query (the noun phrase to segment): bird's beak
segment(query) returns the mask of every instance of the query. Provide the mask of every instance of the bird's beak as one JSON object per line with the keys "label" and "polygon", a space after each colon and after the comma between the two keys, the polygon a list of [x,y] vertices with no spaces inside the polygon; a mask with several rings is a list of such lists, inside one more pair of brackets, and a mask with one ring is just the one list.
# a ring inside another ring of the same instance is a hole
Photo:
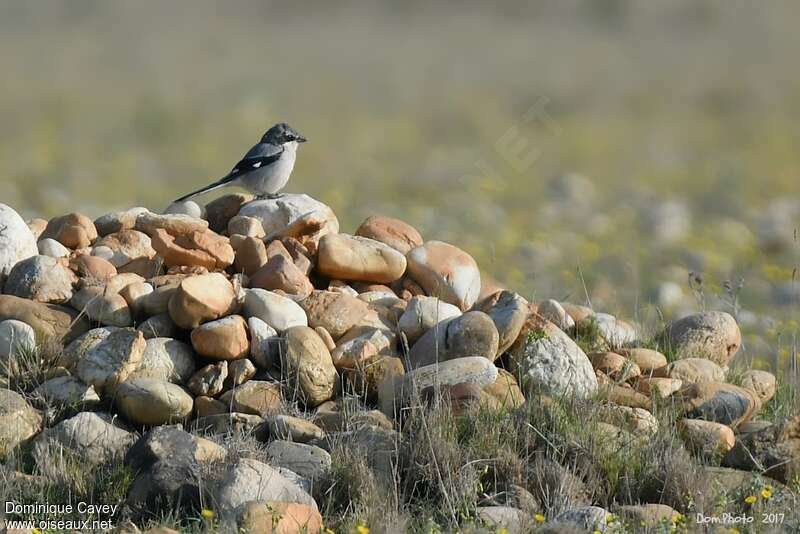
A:
{"label": "bird's beak", "polygon": [[303,143],[307,142],[307,139],[304,137],[300,135],[298,135],[296,139],[297,142],[299,143]]}

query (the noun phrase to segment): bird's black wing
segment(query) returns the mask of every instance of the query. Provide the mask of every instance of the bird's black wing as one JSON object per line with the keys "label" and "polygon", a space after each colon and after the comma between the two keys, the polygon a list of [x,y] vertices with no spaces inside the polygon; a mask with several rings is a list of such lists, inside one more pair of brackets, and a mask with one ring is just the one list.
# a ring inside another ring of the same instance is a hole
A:
{"label": "bird's black wing", "polygon": [[278,160],[283,152],[283,147],[267,143],[259,143],[250,149],[245,155],[233,168],[228,175],[221,180],[228,182],[233,180],[245,173],[271,164]]}
{"label": "bird's black wing", "polygon": [[245,155],[233,168],[230,173],[213,183],[178,199],[174,202],[181,202],[200,194],[220,188],[228,184],[248,172],[265,166],[273,163],[278,160],[283,152],[283,147],[267,143],[259,143],[251,148]]}

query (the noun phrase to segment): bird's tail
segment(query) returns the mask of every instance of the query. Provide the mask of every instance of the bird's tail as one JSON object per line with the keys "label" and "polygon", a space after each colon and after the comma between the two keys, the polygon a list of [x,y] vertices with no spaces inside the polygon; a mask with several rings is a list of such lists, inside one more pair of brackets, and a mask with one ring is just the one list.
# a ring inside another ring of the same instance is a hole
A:
{"label": "bird's tail", "polygon": [[230,182],[227,176],[219,180],[200,189],[183,196],[175,200],[174,202],[182,202],[204,193],[215,190],[219,188],[227,186]]}

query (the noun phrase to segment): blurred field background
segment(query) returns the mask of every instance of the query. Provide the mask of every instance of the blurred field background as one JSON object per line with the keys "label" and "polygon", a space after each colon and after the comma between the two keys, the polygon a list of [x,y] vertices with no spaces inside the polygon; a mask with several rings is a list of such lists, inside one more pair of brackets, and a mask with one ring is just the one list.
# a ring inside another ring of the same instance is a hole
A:
{"label": "blurred field background", "polygon": [[735,312],[747,336],[739,360],[768,368],[795,365],[800,289],[795,280],[800,250],[796,229],[800,224],[800,71],[797,67],[799,4],[791,1],[754,3],[735,0],[431,2],[257,2],[239,1],[111,2],[72,0],[68,2],[0,2],[0,198],[30,218],[80,210],[92,216],[136,204],[162,210],[174,198],[224,174],[270,124],[285,119],[311,140],[302,149],[288,192],[305,192],[333,206],[347,232],[372,213],[404,218],[429,237],[449,241],[471,252],[487,272],[530,298],[569,299],[655,327],[662,320],[705,307]]}

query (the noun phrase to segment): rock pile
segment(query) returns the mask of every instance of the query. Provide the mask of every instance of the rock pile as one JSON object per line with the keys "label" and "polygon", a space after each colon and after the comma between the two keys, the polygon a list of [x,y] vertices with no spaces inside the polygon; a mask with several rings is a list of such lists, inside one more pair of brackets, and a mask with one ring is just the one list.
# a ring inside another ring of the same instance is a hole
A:
{"label": "rock pile", "polygon": [[[480,407],[513,410],[538,394],[596,399],[609,432],[648,436],[660,425],[650,411],[657,402],[673,402],[684,416],[676,423],[688,446],[710,455],[723,455],[734,466],[752,470],[754,459],[741,451],[737,429],[752,419],[776,392],[775,376],[752,370],[738,386],[725,382],[726,367],[742,344],[738,325],[726,312],[704,312],[677,321],[664,329],[660,352],[642,346],[636,324],[576,304],[554,301],[530,302],[513,291],[482,283],[480,268],[470,254],[448,243],[425,239],[408,223],[379,215],[368,218],[352,235],[342,233],[331,208],[305,195],[287,195],[264,201],[237,194],[221,197],[202,208],[191,201],[172,206],[162,215],[138,207],[92,220],[78,213],[25,223],[12,208],[0,206],[0,379],[10,383],[36,345],[55,339],[65,348],[29,400],[9,389],[0,389],[0,456],[22,447],[71,447],[95,461],[120,458],[138,470],[129,501],[150,502],[158,491],[183,500],[197,499],[200,488],[191,480],[201,464],[226,452],[174,426],[216,432],[247,429],[269,442],[270,464],[245,457],[229,464],[214,495],[219,511],[247,524],[267,515],[296,531],[300,522],[317,530],[322,522],[308,488],[331,464],[323,445],[329,435],[341,432],[341,398],[355,394],[366,404],[365,423],[386,433],[398,430],[403,408],[433,390],[448,390],[456,414]],[[797,422],[747,435],[780,480],[798,473]],[[77,415],[46,427],[42,409],[52,405],[79,407]],[[587,354],[576,341],[578,332],[594,331],[604,350]],[[522,511],[486,509],[483,515],[514,523],[524,520]],[[287,408],[295,403],[308,417],[292,417]]]}

